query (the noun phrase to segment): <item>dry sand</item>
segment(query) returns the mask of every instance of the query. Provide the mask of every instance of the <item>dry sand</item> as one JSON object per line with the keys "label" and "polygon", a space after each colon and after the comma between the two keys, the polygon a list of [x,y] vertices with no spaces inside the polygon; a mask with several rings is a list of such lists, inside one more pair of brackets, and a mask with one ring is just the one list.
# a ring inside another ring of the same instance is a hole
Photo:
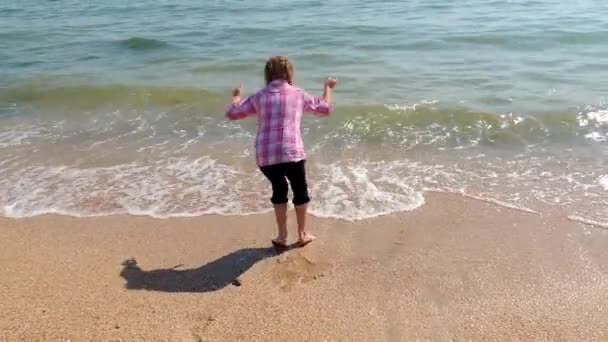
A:
{"label": "dry sand", "polygon": [[268,245],[275,228],[271,214],[243,217],[209,217],[161,220],[122,216],[81,219],[61,216],[47,216],[20,220],[0,219],[0,341],[227,341],[246,340],[309,341],[498,340],[608,340],[608,231],[568,221],[562,214],[528,214],[459,196],[427,193],[427,204],[419,210],[355,223],[312,218],[310,222],[320,239],[309,246],[276,255]]}

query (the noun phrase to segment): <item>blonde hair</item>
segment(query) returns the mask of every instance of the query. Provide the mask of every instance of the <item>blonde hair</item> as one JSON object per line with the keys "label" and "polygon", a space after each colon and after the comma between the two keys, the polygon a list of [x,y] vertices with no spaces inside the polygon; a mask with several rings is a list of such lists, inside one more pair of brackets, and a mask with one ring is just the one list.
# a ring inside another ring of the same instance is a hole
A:
{"label": "blonde hair", "polygon": [[264,72],[266,84],[268,84],[276,80],[282,80],[286,81],[291,85],[293,85],[293,79],[294,69],[293,65],[286,56],[274,56],[269,59],[266,63]]}

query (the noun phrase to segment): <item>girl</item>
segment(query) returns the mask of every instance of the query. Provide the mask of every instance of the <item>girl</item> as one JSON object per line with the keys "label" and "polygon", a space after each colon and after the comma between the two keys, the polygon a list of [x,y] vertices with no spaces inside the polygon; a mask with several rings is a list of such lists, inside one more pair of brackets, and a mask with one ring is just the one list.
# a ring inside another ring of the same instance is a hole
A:
{"label": "girl", "polygon": [[287,57],[276,56],[269,59],[265,66],[265,75],[266,87],[241,102],[242,86],[233,90],[232,103],[227,107],[226,114],[231,121],[257,115],[256,159],[258,167],[271,183],[273,193],[271,198],[278,228],[278,236],[271,241],[276,247],[287,248],[287,223],[288,181],[291,186],[298,225],[298,237],[297,246],[304,246],[316,238],[305,229],[307,205],[310,201],[305,174],[305,153],[300,129],[303,112],[309,112],[321,116],[327,116],[334,110],[331,103],[332,91],[337,82],[335,78],[328,78],[324,85],[323,98],[313,97],[301,89],[293,86],[294,67]]}

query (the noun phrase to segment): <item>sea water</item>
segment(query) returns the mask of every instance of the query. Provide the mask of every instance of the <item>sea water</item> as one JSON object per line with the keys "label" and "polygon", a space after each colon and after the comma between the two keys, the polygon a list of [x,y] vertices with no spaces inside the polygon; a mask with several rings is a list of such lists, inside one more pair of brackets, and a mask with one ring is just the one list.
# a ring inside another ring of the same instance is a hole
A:
{"label": "sea water", "polygon": [[287,54],[296,66],[296,83],[315,95],[321,93],[324,77],[337,76],[336,113],[328,119],[305,118],[303,130],[307,150],[313,214],[325,217],[360,219],[422,207],[426,191],[452,192],[535,213],[558,207],[564,215],[608,224],[608,2],[588,0],[416,1],[307,0],[250,2],[238,1],[150,1],[0,0],[0,215],[17,218],[53,212],[81,216],[125,213],[161,217],[257,213],[269,210],[269,186],[255,166],[253,144],[255,121],[227,122],[223,112],[232,88],[242,81],[250,94],[263,85],[263,64],[270,55]]}

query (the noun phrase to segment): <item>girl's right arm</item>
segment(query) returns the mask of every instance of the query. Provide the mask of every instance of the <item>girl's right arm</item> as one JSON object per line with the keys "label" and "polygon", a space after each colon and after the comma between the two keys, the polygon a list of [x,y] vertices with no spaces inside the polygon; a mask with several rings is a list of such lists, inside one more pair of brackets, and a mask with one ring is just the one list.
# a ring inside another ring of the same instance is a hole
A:
{"label": "girl's right arm", "polygon": [[242,91],[243,85],[233,90],[233,96],[232,103],[226,107],[226,115],[229,120],[236,120],[243,119],[249,116],[255,115],[257,111],[256,110],[254,102],[255,102],[255,96],[248,97],[245,101],[241,101],[241,97]]}
{"label": "girl's right arm", "polygon": [[331,77],[326,80],[326,81],[324,85],[324,89],[323,96],[324,99],[327,103],[331,104],[332,100],[332,95],[333,89],[336,85],[337,83],[337,79]]}

